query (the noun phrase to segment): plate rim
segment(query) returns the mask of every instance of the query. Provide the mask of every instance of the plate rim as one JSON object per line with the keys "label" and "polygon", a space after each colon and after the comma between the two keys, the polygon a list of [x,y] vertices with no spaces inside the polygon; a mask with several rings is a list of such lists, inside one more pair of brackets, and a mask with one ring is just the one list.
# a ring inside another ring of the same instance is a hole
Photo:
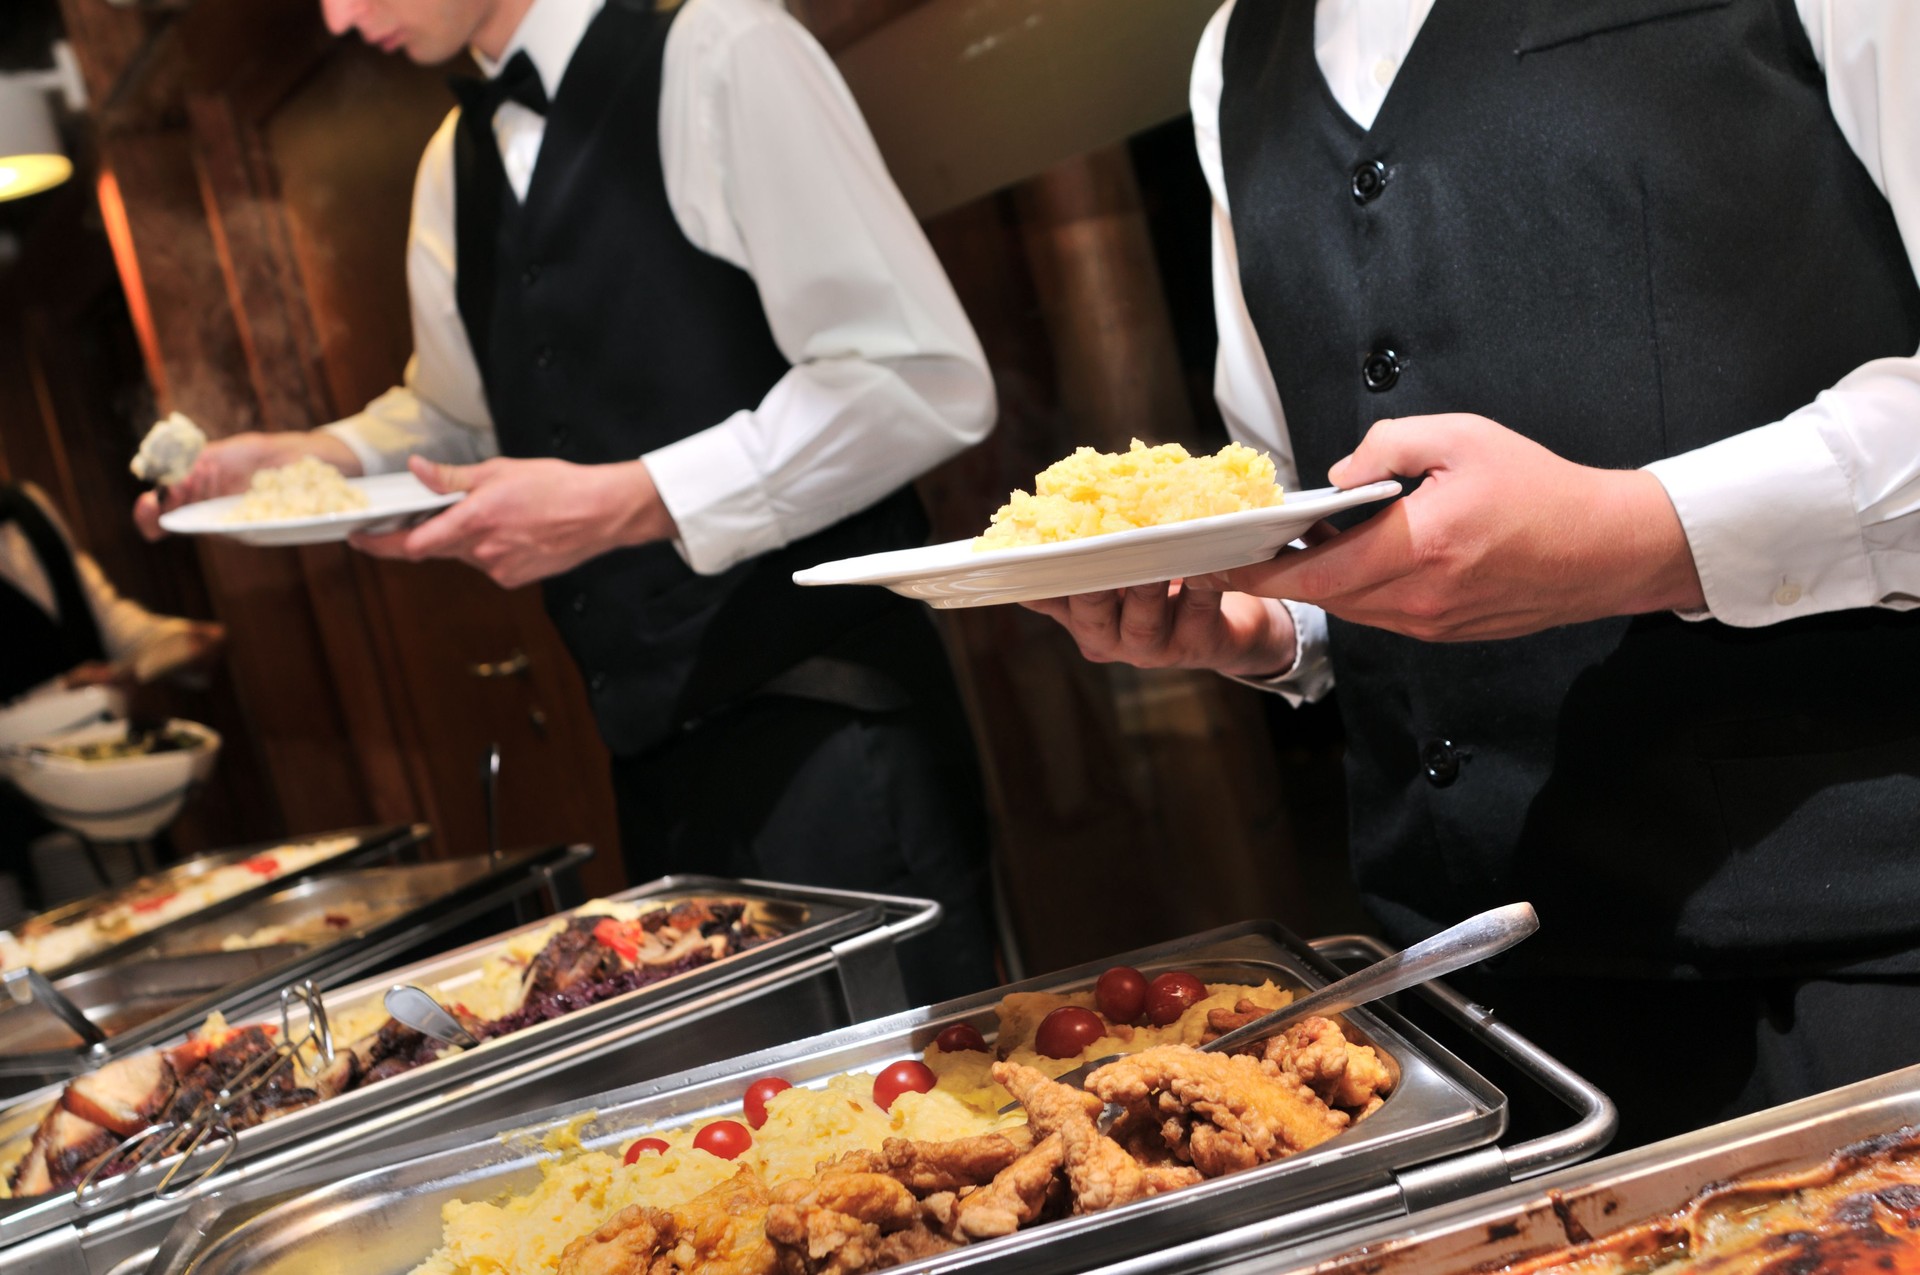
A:
{"label": "plate rim", "polygon": [[920,552],[970,544],[972,538],[907,549],[888,550],[819,564],[792,573],[794,582],[802,586],[867,585],[885,587],[910,581],[938,579],[957,572],[1014,565],[1029,562],[1070,559],[1102,552],[1120,545],[1132,546],[1181,540],[1229,524],[1227,520],[1256,524],[1263,518],[1273,518],[1283,511],[1298,514],[1303,508],[1335,512],[1399,495],[1404,487],[1398,479],[1386,479],[1352,488],[1325,487],[1294,493],[1294,499],[1275,505],[1099,534],[1036,545],[1024,545],[972,553],[962,562],[930,569],[889,571],[854,579],[839,575],[832,578],[807,578],[827,568],[895,554]]}
{"label": "plate rim", "polygon": [[465,497],[466,492],[435,493],[410,472],[402,470],[383,474],[347,477],[348,485],[364,485],[383,479],[408,478],[420,488],[422,501],[380,510],[364,509],[298,517],[196,526],[170,525],[168,521],[194,510],[209,512],[212,507],[230,508],[246,494],[238,493],[196,501],[161,514],[158,525],[170,534],[191,535],[219,535],[242,539],[251,534],[318,530],[353,522],[367,522],[448,507]]}

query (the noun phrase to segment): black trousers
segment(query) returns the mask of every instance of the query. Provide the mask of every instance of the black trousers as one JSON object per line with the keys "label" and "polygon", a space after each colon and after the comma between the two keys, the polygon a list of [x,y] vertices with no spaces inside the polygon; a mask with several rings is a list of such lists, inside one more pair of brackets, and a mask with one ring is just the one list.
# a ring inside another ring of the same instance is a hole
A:
{"label": "black trousers", "polygon": [[1549,978],[1478,974],[1449,980],[1609,1094],[1620,1110],[1620,1130],[1609,1150],[1627,1149],[1920,1062],[1920,978],[1672,980]]}
{"label": "black trousers", "polygon": [[908,707],[877,712],[791,695],[758,695],[713,716],[657,748],[612,762],[624,858],[631,880],[644,881],[675,871],[922,896],[939,901],[945,914],[937,930],[900,950],[909,995],[916,1004],[940,1001],[995,985],[995,943],[988,872],[988,829],[977,757],[943,651],[929,619],[916,607],[868,629],[841,653],[881,667],[908,693]]}

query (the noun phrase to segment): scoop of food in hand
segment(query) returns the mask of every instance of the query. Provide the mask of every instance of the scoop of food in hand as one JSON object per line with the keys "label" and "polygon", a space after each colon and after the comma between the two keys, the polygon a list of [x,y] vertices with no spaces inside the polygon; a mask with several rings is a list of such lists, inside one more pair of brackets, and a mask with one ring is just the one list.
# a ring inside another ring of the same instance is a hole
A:
{"label": "scoop of food in hand", "polygon": [[208,441],[204,432],[188,417],[176,411],[153,425],[143,440],[130,466],[134,476],[162,487],[178,483],[189,474]]}

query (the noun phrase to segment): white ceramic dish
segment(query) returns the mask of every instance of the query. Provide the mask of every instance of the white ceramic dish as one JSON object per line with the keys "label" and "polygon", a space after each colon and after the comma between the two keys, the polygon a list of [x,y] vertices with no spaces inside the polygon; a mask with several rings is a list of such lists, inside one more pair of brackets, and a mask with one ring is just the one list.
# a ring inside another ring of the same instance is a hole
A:
{"label": "white ceramic dish", "polygon": [[0,712],[0,747],[45,738],[94,723],[119,711],[118,696],[103,686],[95,685],[79,688],[49,690],[23,698]]}
{"label": "white ceramic dish", "polygon": [[984,606],[1103,591],[1200,575],[1266,561],[1320,520],[1343,510],[1396,496],[1402,487],[1390,480],[1348,490],[1325,488],[1288,495],[1282,505],[1042,545],[976,552],[968,540],[839,560],[794,573],[794,582],[804,585],[854,584],[879,585],[939,608]]}
{"label": "white ceramic dish", "polygon": [[[191,748],[109,760],[87,761],[39,752],[19,752],[5,759],[6,775],[51,821],[97,841],[140,839],[154,835],[176,817],[192,785],[208,777],[222,740],[218,733],[200,724],[173,718],[165,727],[199,737]],[[67,732],[39,743],[62,746],[124,738],[128,725],[121,720]]]}
{"label": "white ceramic dish", "polygon": [[460,500],[464,493],[435,494],[409,472],[348,479],[348,484],[368,496],[368,507],[356,511],[299,518],[246,522],[229,522],[229,515],[242,499],[239,495],[215,498],[169,511],[159,518],[162,528],[174,534],[224,536],[255,546],[291,546],[342,541],[355,532],[375,534],[401,529]]}

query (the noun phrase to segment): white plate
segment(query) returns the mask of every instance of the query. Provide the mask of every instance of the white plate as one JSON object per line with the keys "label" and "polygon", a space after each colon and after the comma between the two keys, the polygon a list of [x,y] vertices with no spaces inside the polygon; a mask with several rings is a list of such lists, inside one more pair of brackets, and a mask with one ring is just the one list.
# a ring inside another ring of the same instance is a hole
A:
{"label": "white plate", "polygon": [[1398,495],[1400,483],[1390,480],[1348,490],[1326,488],[1287,495],[1282,505],[1047,544],[978,552],[968,540],[839,560],[794,573],[793,580],[800,585],[857,584],[880,585],[940,608],[983,606],[1102,591],[1195,576],[1266,561],[1318,521],[1334,513]]}
{"label": "white plate", "polygon": [[171,533],[190,535],[221,535],[256,546],[291,546],[342,541],[355,532],[378,534],[402,528],[461,499],[464,493],[436,494],[408,472],[362,478],[348,478],[348,485],[368,495],[368,507],[355,511],[298,518],[243,522],[228,522],[228,515],[244,497],[236,495],[189,504],[161,515],[160,526]]}
{"label": "white plate", "polygon": [[48,690],[20,700],[0,712],[0,747],[55,735],[87,725],[118,711],[118,696],[103,686],[96,685],[81,688]]}

